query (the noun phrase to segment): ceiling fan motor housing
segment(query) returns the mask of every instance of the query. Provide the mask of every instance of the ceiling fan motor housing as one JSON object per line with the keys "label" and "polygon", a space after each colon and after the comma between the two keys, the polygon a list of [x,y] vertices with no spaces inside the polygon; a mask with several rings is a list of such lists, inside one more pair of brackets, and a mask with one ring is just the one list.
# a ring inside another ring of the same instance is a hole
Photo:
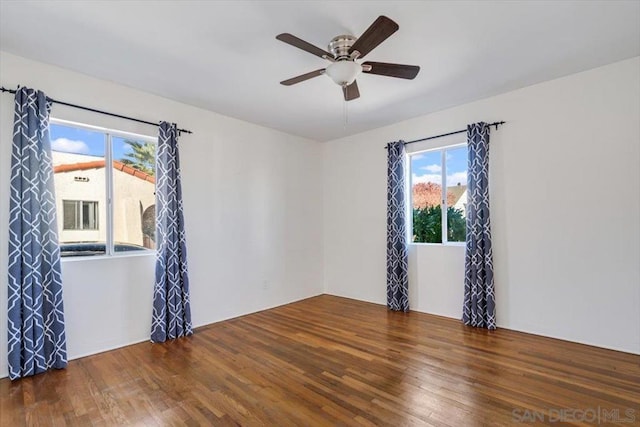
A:
{"label": "ceiling fan motor housing", "polygon": [[344,59],[350,59],[349,50],[356,41],[357,37],[350,35],[340,35],[333,38],[330,42],[328,46],[329,51],[337,60]]}

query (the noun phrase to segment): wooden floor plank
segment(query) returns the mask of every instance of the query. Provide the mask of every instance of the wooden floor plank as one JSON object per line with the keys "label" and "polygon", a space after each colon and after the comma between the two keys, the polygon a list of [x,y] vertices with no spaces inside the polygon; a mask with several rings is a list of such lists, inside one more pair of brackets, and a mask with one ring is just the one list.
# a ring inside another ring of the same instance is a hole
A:
{"label": "wooden floor plank", "polygon": [[57,426],[116,425],[265,425],[274,426],[321,425],[416,426],[511,425],[519,421],[531,424],[556,424],[561,410],[575,410],[564,413],[566,424],[584,425],[584,411],[596,410],[608,425],[640,425],[640,356],[506,330],[488,331],[465,327],[459,321],[420,313],[395,313],[382,306],[325,295],[199,328],[194,336],[162,344],[143,343],[73,361],[66,370],[49,372],[13,382],[0,379],[0,426],[53,425]]}

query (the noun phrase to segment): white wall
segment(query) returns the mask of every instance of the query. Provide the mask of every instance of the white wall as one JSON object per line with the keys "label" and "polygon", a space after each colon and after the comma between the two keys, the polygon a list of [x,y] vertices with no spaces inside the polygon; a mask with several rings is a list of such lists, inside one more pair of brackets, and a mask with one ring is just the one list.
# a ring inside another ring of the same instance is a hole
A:
{"label": "white wall", "polygon": [[[460,129],[470,122],[506,120],[507,124],[491,134],[490,183],[498,325],[502,327],[640,354],[640,57],[617,63],[327,143],[324,147],[325,292],[385,304],[386,152],[383,147],[389,140],[410,140]],[[463,293],[464,247],[413,244],[410,249],[410,303],[413,310],[460,318]],[[459,141],[454,138],[429,141],[431,147]]]}
{"label": "white wall", "polygon": [[[321,147],[319,143],[251,124],[90,77],[0,52],[0,79],[5,88],[20,84],[43,90],[53,98],[154,121],[162,119],[175,122],[195,133],[182,136],[180,147],[191,287],[193,323],[197,326],[275,306],[322,293],[323,280]],[[70,358],[149,339],[154,262],[153,255],[140,257],[62,261],[68,347]],[[4,93],[0,98],[0,243],[0,307],[7,307],[7,261],[9,174],[13,112],[13,97]],[[149,135],[158,132],[152,127],[57,105],[53,107],[53,117]],[[0,309],[0,376],[6,376],[6,309]]]}

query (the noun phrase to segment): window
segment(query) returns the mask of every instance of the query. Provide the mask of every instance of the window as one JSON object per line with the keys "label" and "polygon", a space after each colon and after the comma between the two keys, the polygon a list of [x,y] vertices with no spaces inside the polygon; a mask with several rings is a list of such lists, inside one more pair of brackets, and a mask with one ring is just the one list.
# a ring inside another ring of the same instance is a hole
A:
{"label": "window", "polygon": [[98,230],[98,201],[63,200],[63,230]]}
{"label": "window", "polygon": [[410,230],[411,242],[418,243],[448,243],[465,242],[466,233],[467,169],[467,145],[463,144],[409,154],[410,180],[410,188],[411,226]]}
{"label": "window", "polygon": [[58,222],[58,230],[62,257],[79,256],[110,255],[121,253],[141,253],[155,249],[155,164],[156,144],[153,138],[55,120],[51,121],[50,130]]}

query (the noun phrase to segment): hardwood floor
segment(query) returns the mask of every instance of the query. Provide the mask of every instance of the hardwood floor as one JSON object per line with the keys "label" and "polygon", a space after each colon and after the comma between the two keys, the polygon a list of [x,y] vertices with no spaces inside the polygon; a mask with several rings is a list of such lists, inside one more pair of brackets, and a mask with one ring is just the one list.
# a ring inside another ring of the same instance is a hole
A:
{"label": "hardwood floor", "polygon": [[563,420],[576,424],[587,421],[628,425],[640,425],[640,356],[602,349],[505,330],[491,332],[465,327],[455,320],[413,312],[407,314],[388,311],[382,306],[331,296],[322,296],[200,328],[193,337],[163,344],[143,343],[69,362],[67,370],[53,371],[17,381],[0,380],[0,425],[5,426],[36,425],[296,425],[431,425],[446,426],[542,424]]}

